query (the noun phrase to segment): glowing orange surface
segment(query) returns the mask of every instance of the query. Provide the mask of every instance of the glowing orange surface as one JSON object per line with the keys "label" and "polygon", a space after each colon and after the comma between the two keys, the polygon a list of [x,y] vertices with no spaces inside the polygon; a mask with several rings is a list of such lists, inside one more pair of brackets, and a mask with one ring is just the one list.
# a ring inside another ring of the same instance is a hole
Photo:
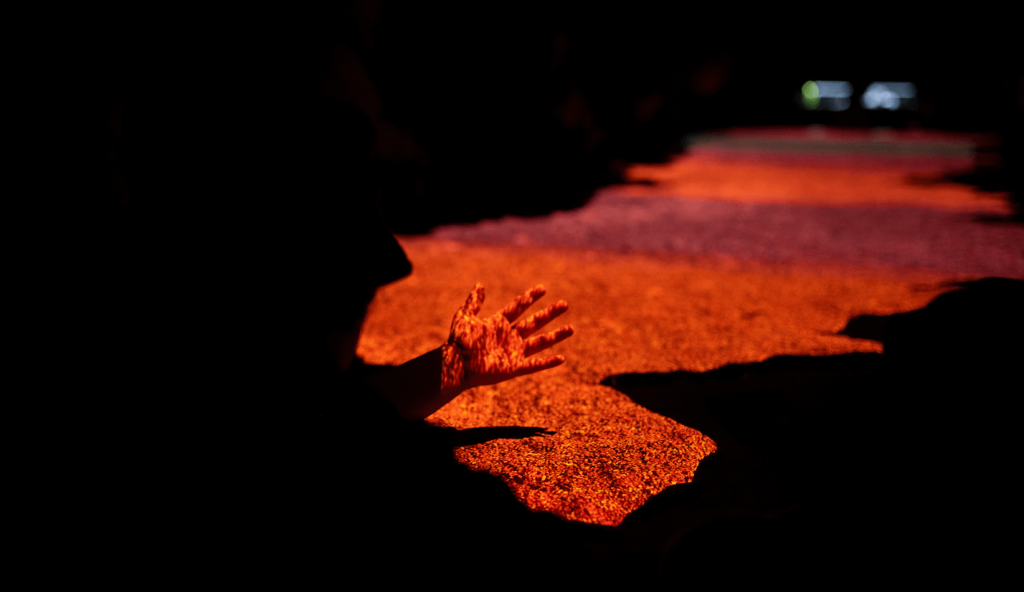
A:
{"label": "glowing orange surface", "polygon": [[713,199],[754,203],[781,203],[815,205],[905,205],[963,211],[1011,214],[1012,210],[1003,193],[984,192],[970,186],[946,181],[940,172],[917,172],[899,167],[873,168],[761,163],[726,161],[696,155],[681,157],[668,164],[634,165],[627,172],[627,178],[634,182],[646,181],[653,184],[609,187],[601,191],[620,196]]}
{"label": "glowing orange surface", "polygon": [[942,290],[939,276],[856,272],[806,267],[771,268],[732,262],[598,252],[477,246],[420,238],[400,241],[413,264],[413,275],[379,291],[367,318],[357,353],[370,364],[398,364],[433,349],[447,339],[452,315],[464,302],[467,291],[480,281],[487,286],[488,298],[481,315],[491,314],[531,285],[545,284],[549,298],[569,301],[569,309],[559,321],[574,325],[577,335],[547,351],[566,356],[565,365],[494,386],[471,388],[427,420],[460,428],[499,426],[547,427],[554,435],[496,440],[455,449],[456,458],[468,466],[500,477],[526,506],[571,520],[615,526],[648,499],[674,483],[690,482],[701,459],[714,452],[716,444],[703,434],[633,403],[626,395],[598,383],[611,374],[708,370],[732,363],[756,362],[778,355],[821,355],[881,351],[881,344],[835,335],[851,317],[863,314],[888,314],[921,308]]}

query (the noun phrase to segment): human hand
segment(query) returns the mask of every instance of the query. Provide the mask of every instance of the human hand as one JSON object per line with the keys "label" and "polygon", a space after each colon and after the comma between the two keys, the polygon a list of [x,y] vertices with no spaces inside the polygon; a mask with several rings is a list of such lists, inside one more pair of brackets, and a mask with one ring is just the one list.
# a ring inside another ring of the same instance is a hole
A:
{"label": "human hand", "polygon": [[527,359],[532,356],[570,337],[574,331],[570,324],[541,336],[530,336],[567,310],[568,303],[560,301],[514,325],[511,324],[546,292],[543,286],[538,285],[521,295],[493,316],[482,318],[476,316],[484,301],[484,287],[478,283],[453,318],[449,340],[443,347],[442,392],[451,397],[469,388],[496,383],[558,366],[564,362],[564,356]]}

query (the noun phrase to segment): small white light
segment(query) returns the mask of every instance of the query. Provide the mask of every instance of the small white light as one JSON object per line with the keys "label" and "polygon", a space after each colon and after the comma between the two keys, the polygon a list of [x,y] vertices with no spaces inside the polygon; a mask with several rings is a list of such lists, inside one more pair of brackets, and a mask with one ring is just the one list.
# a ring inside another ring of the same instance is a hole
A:
{"label": "small white light", "polygon": [[916,98],[916,88],[914,84],[909,82],[872,82],[867,88],[861,98],[862,105],[868,110],[879,109],[896,110],[900,108],[904,101]]}
{"label": "small white light", "polygon": [[819,80],[815,81],[818,88],[818,93],[821,98],[831,98],[842,99],[851,97],[853,93],[853,88],[851,83],[847,81],[831,81]]}

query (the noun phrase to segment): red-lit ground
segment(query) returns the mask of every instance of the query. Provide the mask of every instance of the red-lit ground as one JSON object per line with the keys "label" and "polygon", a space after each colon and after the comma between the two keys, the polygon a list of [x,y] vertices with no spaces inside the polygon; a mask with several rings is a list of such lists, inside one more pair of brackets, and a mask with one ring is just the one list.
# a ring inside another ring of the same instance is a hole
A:
{"label": "red-lit ground", "polygon": [[[434,236],[401,239],[414,270],[410,277],[379,291],[368,316],[357,353],[369,364],[398,364],[439,346],[447,337],[452,317],[476,282],[484,283],[488,296],[481,314],[487,316],[532,285],[544,284],[548,295],[534,309],[565,299],[571,307],[558,321],[575,326],[575,336],[545,353],[565,355],[564,366],[494,386],[469,390],[429,418],[430,422],[456,427],[529,426],[549,428],[551,435],[499,440],[457,448],[455,457],[467,466],[499,476],[526,506],[577,521],[615,526],[654,495],[673,484],[690,482],[700,461],[716,450],[716,443],[699,432],[646,409],[613,388],[599,384],[606,377],[626,373],[702,372],[730,364],[756,362],[778,355],[833,355],[854,352],[881,352],[881,343],[836,335],[854,315],[888,315],[921,308],[946,288],[944,282],[980,277],[969,268],[959,271],[851,265],[844,261],[759,261],[755,251],[750,257],[609,251],[598,243],[589,248],[461,243]],[[1006,210],[1002,203],[952,183],[908,184],[905,168],[832,169],[742,161],[714,162],[698,158],[667,165],[637,167],[631,174],[659,184],[626,190],[680,198],[825,205],[872,204],[884,218],[886,205],[899,204],[928,208],[992,212]],[[1024,246],[1024,234],[1009,234],[1012,248]]]}
{"label": "red-lit ground", "polygon": [[945,180],[941,172],[934,171],[911,173],[901,168],[824,166],[771,163],[731,162],[705,157],[695,156],[664,165],[636,165],[628,171],[629,180],[654,182],[654,185],[631,185],[606,189],[618,195],[641,197],[665,197],[682,196],[753,203],[781,203],[815,205],[874,205],[881,206],[904,205],[941,209],[1006,214],[1011,212],[1006,200],[997,194],[983,192],[969,186]]}
{"label": "red-lit ground", "polygon": [[415,269],[412,277],[382,290],[372,305],[358,353],[370,364],[398,364],[430,350],[446,340],[452,315],[476,281],[483,282],[491,295],[481,314],[491,314],[533,282],[545,284],[550,298],[568,300],[571,309],[559,320],[574,324],[576,335],[551,351],[567,356],[563,367],[462,394],[429,420],[461,428],[496,426],[537,426],[556,432],[551,436],[489,442],[457,449],[456,457],[468,466],[500,476],[527,506],[579,521],[614,525],[666,486],[691,480],[698,462],[716,447],[706,436],[647,410],[614,389],[597,384],[607,376],[632,372],[704,371],[732,363],[760,361],[779,354],[820,355],[881,350],[879,343],[833,335],[854,315],[904,312],[922,307],[939,292],[937,277],[906,278],[847,277],[802,271],[742,270],[649,256],[463,245],[422,239],[402,241]]}

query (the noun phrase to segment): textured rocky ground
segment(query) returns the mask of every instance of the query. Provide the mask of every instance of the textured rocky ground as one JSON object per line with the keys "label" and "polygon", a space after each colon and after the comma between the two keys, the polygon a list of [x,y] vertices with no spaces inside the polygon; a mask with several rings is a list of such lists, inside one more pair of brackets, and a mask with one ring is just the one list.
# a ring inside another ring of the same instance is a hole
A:
{"label": "textured rocky ground", "polygon": [[488,296],[482,315],[490,314],[531,284],[544,283],[550,299],[567,299],[571,308],[558,322],[572,323],[577,334],[551,351],[567,356],[567,364],[554,370],[467,392],[431,417],[431,421],[462,428],[501,426],[542,427],[555,432],[549,436],[495,440],[457,450],[457,457],[470,466],[502,477],[526,505],[574,520],[615,526],[650,497],[671,485],[691,481],[698,462],[716,447],[705,436],[644,408],[601,381],[611,376],[630,373],[702,372],[731,364],[756,362],[780,355],[834,355],[882,350],[877,342],[836,335],[851,317],[867,314],[884,315],[920,308],[942,290],[938,277],[895,278],[853,277],[804,270],[745,269],[740,265],[697,263],[679,257],[558,249],[485,246],[412,238],[402,242],[414,266],[413,276],[379,292],[365,326],[359,353],[370,364],[397,364],[435,348],[446,339],[452,316],[476,281],[484,283]]}
{"label": "textured rocky ground", "polygon": [[[713,537],[849,540],[846,533],[905,517],[902,535],[928,521],[919,513],[900,513],[923,488],[920,471],[893,468],[934,435],[912,421],[927,381],[911,381],[898,390],[881,354],[883,332],[843,331],[852,317],[882,317],[920,309],[958,282],[993,275],[1024,278],[1024,228],[979,219],[1009,212],[998,198],[941,180],[936,171],[964,165],[963,153],[934,155],[961,139],[931,136],[926,159],[915,158],[915,144],[889,137],[889,151],[861,150],[854,166],[823,159],[819,131],[816,138],[769,149],[699,152],[672,164],[635,168],[631,174],[651,184],[608,188],[583,209],[536,219],[510,218],[436,230],[430,236],[401,239],[414,269],[412,276],[379,292],[366,323],[358,354],[372,364],[397,364],[434,348],[446,339],[452,316],[476,281],[487,288],[486,316],[532,285],[544,284],[551,300],[566,299],[571,307],[561,320],[576,327],[575,337],[551,350],[568,358],[558,369],[467,392],[428,419],[437,424],[488,431],[490,436],[455,450],[458,461],[502,479],[525,506],[573,521],[616,527],[595,545],[624,565],[670,574],[696,561],[687,533]],[[844,546],[848,561],[867,560]]]}

